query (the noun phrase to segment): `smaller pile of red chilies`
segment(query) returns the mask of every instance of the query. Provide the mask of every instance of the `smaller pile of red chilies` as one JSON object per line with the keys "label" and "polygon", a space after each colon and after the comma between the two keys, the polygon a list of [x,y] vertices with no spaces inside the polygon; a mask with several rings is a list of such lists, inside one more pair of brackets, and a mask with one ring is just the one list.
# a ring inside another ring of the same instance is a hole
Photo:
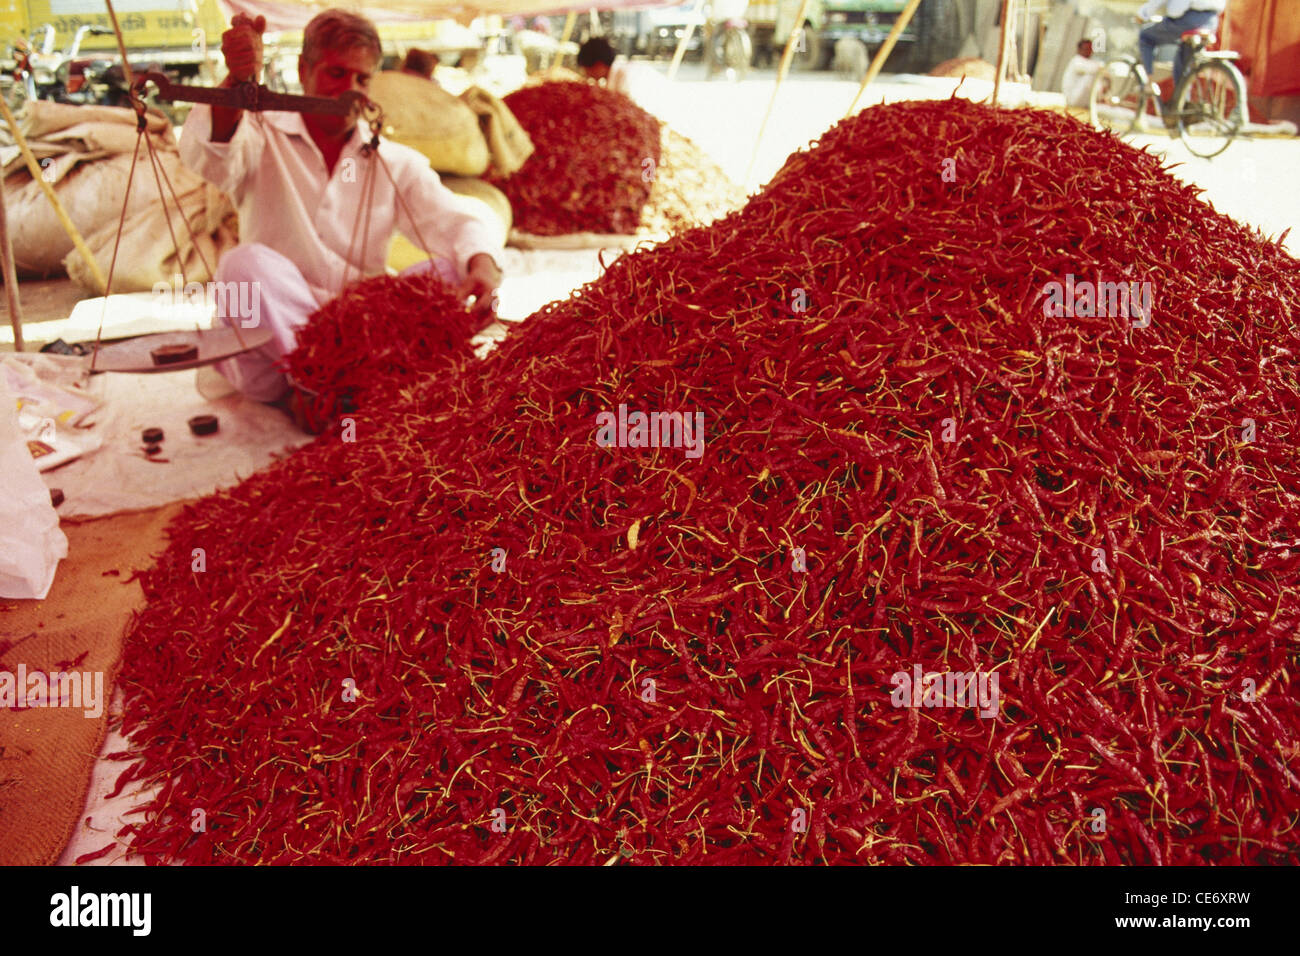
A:
{"label": "smaller pile of red chilies", "polygon": [[472,356],[469,340],[482,324],[472,316],[451,289],[431,272],[401,277],[380,276],[354,283],[314,314],[299,334],[297,348],[283,359],[283,365],[295,386],[306,397],[308,419],[319,430],[340,414],[358,409],[378,391],[401,389],[458,359]]}
{"label": "smaller pile of red chilies", "polygon": [[622,94],[583,82],[552,82],[517,90],[503,99],[530,137],[536,150],[521,169],[505,179],[488,173],[484,178],[503,191],[511,202],[516,229],[536,235],[556,235],[582,232],[633,234],[637,230],[661,158],[660,123]]}

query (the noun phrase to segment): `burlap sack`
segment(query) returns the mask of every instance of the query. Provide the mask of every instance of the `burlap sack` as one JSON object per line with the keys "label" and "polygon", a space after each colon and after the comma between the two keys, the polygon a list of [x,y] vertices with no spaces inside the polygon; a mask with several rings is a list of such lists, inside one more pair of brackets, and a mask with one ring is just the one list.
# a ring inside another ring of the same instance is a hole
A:
{"label": "burlap sack", "polygon": [[[53,134],[84,124],[109,124],[115,126],[127,126],[133,130],[137,123],[135,111],[122,107],[96,106],[55,103],[43,100],[28,100],[16,118],[23,134],[28,140],[49,138]],[[170,129],[170,122],[164,117],[154,113],[146,113],[147,125],[150,132],[159,133]],[[0,127],[0,142],[13,142],[8,130]]]}
{"label": "burlap sack", "polygon": [[586,82],[586,77],[581,73],[563,66],[552,66],[547,69],[531,74],[525,84],[530,86],[548,82]]}
{"label": "burlap sack", "polygon": [[[113,292],[148,291],[160,280],[169,280],[184,264],[186,277],[196,282],[211,279],[202,258],[215,265],[220,253],[235,244],[234,234],[224,225],[234,212],[228,200],[181,163],[170,123],[163,117],[147,113],[148,139],[196,234],[197,244],[191,239],[166,190],[176,236],[174,245],[146,149],[142,145],[129,198],[127,184],[138,142],[136,114],[130,109],[29,101],[17,123],[42,168],[41,176],[52,188],[95,257],[103,273],[107,275],[120,220],[124,223],[113,280]],[[9,130],[0,126],[0,158],[5,162],[9,223],[16,264],[21,275],[56,275],[66,268],[74,281],[99,292],[87,265],[57,217],[39,182],[33,180]]]}
{"label": "burlap sack", "polygon": [[[174,241],[162,205],[156,200],[156,184],[150,184],[155,197],[152,204],[129,215],[122,225],[122,237],[112,277],[112,292],[117,293],[151,291],[156,283],[183,274],[188,282],[205,282],[212,280],[220,256],[237,244],[237,216],[227,197],[211,185],[184,169],[173,180],[181,206],[187,212],[188,230],[168,197]],[[86,243],[104,275],[108,277],[119,225],[115,220],[85,235]],[[86,262],[74,249],[65,256],[63,262],[70,278],[88,289],[95,289],[95,281]]]}
{"label": "burlap sack", "polygon": [[982,80],[993,82],[996,77],[996,67],[978,58],[968,57],[947,60],[934,67],[930,72],[931,76],[956,78],[964,76],[969,79]]}
{"label": "burlap sack", "polygon": [[[44,601],[5,602],[0,608],[0,669],[14,674],[21,663],[30,671],[69,670],[102,674],[104,701],[111,697],[119,667],[126,630],[133,614],[145,605],[144,593],[132,573],[148,568],[166,545],[164,530],[184,505],[177,503],[149,511],[123,514],[84,523],[64,522],[70,549]],[[38,707],[22,710],[0,709],[0,866],[48,866],[55,863],[74,832],[85,832],[82,815],[96,758],[106,735],[110,717],[106,702],[100,715],[88,717],[85,710],[69,707]],[[112,841],[113,834],[107,831],[97,835],[96,846]],[[57,667],[63,661],[78,661],[74,666]]]}
{"label": "burlap sack", "polygon": [[442,176],[442,181],[447,187],[460,196],[477,201],[491,213],[495,221],[502,225],[502,242],[514,223],[510,202],[503,192],[491,184],[477,178]]}
{"label": "burlap sack", "polygon": [[398,71],[384,71],[372,77],[368,94],[384,110],[384,137],[416,149],[428,157],[434,170],[460,176],[477,176],[486,171],[489,161],[489,150],[476,114],[468,105],[427,79]]}
{"label": "burlap sack", "polygon": [[[44,178],[52,179],[54,191],[82,237],[109,225],[115,228],[122,211],[125,196],[128,218],[154,207],[161,208],[147,157],[143,158],[137,168],[130,196],[126,198],[126,186],[132,162],[131,153],[111,155],[66,152],[57,157],[50,157]],[[48,276],[62,273],[64,256],[74,250],[74,243],[61,224],[39,183],[33,180],[23,164],[5,183],[10,228],[16,266],[21,276]],[[175,153],[162,153],[163,165],[176,186],[176,177],[184,173]],[[166,225],[159,220],[158,224],[165,235]]]}
{"label": "burlap sack", "polygon": [[491,166],[503,176],[508,176],[519,169],[534,152],[534,147],[527,133],[502,100],[481,87],[474,86],[464,92],[460,97],[476,114],[489,149]]}

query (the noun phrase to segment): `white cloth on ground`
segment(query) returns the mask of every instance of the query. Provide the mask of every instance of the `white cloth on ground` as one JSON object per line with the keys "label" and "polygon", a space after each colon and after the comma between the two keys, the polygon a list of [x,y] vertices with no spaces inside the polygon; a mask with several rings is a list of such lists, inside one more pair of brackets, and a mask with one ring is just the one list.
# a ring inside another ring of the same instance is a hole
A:
{"label": "white cloth on ground", "polygon": [[[47,487],[62,489],[67,498],[58,509],[60,517],[84,518],[155,507],[177,500],[200,497],[237,484],[294,448],[311,441],[285,412],[238,394],[209,367],[172,372],[147,374],[105,373],[89,377],[86,391],[103,404],[88,417],[88,428],[74,430],[79,439],[101,443],[98,450],[41,475]],[[186,425],[189,417],[207,413],[217,416],[220,430],[212,436],[194,436]],[[163,429],[162,453],[151,457],[142,450],[141,431],[151,426]]]}

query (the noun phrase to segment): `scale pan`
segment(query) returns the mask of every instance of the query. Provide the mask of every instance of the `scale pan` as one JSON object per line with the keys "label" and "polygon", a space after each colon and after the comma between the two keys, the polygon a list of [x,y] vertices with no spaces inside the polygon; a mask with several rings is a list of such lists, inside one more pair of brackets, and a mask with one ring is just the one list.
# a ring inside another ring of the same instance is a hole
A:
{"label": "scale pan", "polygon": [[[95,372],[144,373],[177,371],[208,365],[263,346],[271,342],[274,336],[268,328],[239,329],[219,328],[217,329],[180,331],[149,334],[106,345],[101,344],[92,364]],[[159,363],[155,360],[153,352],[167,346],[189,346],[197,351],[197,355],[184,360]]]}

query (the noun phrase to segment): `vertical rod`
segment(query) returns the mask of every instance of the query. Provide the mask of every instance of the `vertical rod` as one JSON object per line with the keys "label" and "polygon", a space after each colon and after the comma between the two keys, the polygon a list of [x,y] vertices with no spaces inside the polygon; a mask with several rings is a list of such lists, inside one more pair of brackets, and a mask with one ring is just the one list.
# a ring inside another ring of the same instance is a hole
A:
{"label": "vertical rod", "polygon": [[884,63],[893,49],[899,37],[910,21],[918,8],[920,0],[909,0],[908,4],[897,17],[890,32],[873,59],[845,116],[852,115],[862,95],[869,84],[881,72]]}
{"label": "vertical rod", "polygon": [[1006,66],[1007,43],[1009,30],[1011,0],[1003,0],[1001,15],[1001,24],[999,50],[995,79],[995,83],[993,95],[993,106],[998,107],[1000,100],[1000,89]]}
{"label": "vertical rod", "polygon": [[3,177],[0,175],[0,254],[3,258],[3,275],[10,320],[14,335],[14,348],[16,352],[24,352],[24,342],[22,328],[22,313],[19,298],[19,289],[10,234],[7,225],[7,203],[4,193]]}
{"label": "vertical rod", "polygon": [[0,97],[0,114],[8,125],[15,142],[22,153],[30,174],[45,194],[65,231],[84,260],[101,293],[106,295],[107,282],[102,270],[53,189],[42,174],[42,169],[32,153],[26,140],[3,97]]}
{"label": "vertical rod", "polygon": [[561,66],[565,55],[563,49],[564,45],[570,41],[576,22],[576,11],[570,10],[566,15],[566,17],[560,40],[560,46],[555,58],[551,66],[556,67]]}
{"label": "vertical rod", "polygon": [[1019,51],[1019,73],[1018,80],[1022,82],[1027,79],[1030,13],[1028,0],[1024,0],[1023,21],[1021,35],[1021,47]]}
{"label": "vertical rod", "polygon": [[111,0],[105,0],[110,18],[112,23],[122,61],[125,85],[128,90],[132,88],[133,82],[133,76],[121,29]]}
{"label": "vertical rod", "polygon": [[674,80],[682,62],[690,39],[696,26],[693,19],[687,25],[682,38],[676,47],[667,75],[669,81]]}
{"label": "vertical rod", "polygon": [[761,124],[744,181],[741,185],[747,190],[766,127],[774,108],[779,90],[789,71],[795,49],[796,42],[802,38],[804,20],[810,0],[801,0],[779,66],[775,85],[765,114]]}

